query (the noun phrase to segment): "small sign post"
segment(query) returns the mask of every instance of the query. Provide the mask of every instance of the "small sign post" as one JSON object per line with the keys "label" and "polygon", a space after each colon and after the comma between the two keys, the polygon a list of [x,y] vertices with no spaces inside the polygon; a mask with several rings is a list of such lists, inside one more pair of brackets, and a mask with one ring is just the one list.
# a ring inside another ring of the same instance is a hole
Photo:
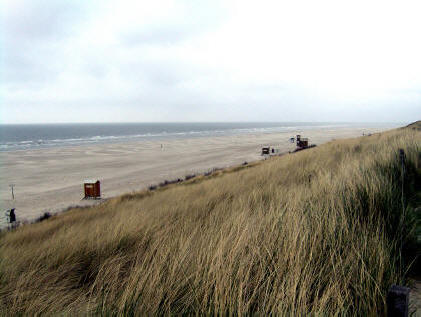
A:
{"label": "small sign post", "polygon": [[14,188],[15,184],[10,184],[9,187],[11,188],[12,200],[14,200]]}

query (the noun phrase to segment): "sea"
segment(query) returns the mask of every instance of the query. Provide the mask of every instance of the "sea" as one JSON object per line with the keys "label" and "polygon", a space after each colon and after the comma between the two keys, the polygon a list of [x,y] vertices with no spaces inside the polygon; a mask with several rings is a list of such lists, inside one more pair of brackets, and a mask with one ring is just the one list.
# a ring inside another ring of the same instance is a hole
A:
{"label": "sea", "polygon": [[[69,146],[88,145],[92,144],[126,142],[145,140],[165,140],[177,138],[191,138],[259,133],[269,133],[284,132],[296,130],[305,130],[317,128],[334,128],[361,125],[356,123],[308,122],[232,122],[208,123],[201,123],[76,123],[54,124],[0,124],[0,151],[10,151]],[[375,125],[382,127],[381,122]],[[374,126],[370,122],[369,126]]]}

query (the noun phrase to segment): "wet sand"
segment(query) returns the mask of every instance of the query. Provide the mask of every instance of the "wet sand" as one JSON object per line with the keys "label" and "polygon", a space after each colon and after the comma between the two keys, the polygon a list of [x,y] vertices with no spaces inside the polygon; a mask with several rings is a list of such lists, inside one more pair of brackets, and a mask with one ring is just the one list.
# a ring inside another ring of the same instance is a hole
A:
{"label": "wet sand", "polygon": [[[18,220],[32,220],[38,217],[44,212],[58,212],[72,205],[88,205],[96,202],[83,200],[83,180],[88,179],[100,179],[103,198],[109,198],[120,194],[143,189],[149,185],[165,180],[184,177],[186,174],[204,172],[216,167],[225,167],[261,159],[261,146],[270,145],[284,152],[295,149],[295,145],[289,142],[289,138],[300,133],[305,137],[309,137],[310,143],[321,144],[334,139],[360,136],[364,133],[372,133],[394,128],[394,126],[380,128],[361,125],[360,127],[346,128],[320,128],[303,131],[291,131],[283,133],[257,134],[166,140],[168,141],[142,141],[130,143],[98,144],[88,146],[66,147],[5,152],[0,152],[0,206],[1,210],[0,225],[5,221],[4,210],[15,207]],[[13,202],[9,185],[14,183],[15,200]]]}

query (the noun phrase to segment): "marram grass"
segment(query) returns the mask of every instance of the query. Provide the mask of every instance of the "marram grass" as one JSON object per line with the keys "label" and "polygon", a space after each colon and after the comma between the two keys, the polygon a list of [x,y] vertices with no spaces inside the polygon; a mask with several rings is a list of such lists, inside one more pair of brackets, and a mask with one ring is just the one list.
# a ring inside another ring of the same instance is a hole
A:
{"label": "marram grass", "polygon": [[[421,166],[421,131],[409,129],[399,129],[367,137],[336,141],[311,149],[228,171],[220,171],[208,177],[200,177],[151,192],[146,191],[119,197],[98,206],[86,209],[76,209],[34,225],[28,225],[0,236],[0,314],[160,314],[193,313],[205,314],[224,313],[232,314],[257,313],[332,315],[377,315],[385,312],[385,296],[390,284],[403,283],[412,257],[402,255],[401,248],[411,250],[415,234],[414,208],[419,201]],[[401,201],[401,178],[398,152],[399,148],[405,149],[407,170],[404,185],[404,212]]]}

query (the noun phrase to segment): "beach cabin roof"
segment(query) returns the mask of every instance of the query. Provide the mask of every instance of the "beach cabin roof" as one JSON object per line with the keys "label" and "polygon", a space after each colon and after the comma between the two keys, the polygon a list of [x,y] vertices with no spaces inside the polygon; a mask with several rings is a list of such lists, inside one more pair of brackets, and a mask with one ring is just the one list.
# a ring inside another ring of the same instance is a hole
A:
{"label": "beach cabin roof", "polygon": [[95,180],[91,179],[89,180],[84,180],[84,184],[94,184],[98,182],[100,180]]}

